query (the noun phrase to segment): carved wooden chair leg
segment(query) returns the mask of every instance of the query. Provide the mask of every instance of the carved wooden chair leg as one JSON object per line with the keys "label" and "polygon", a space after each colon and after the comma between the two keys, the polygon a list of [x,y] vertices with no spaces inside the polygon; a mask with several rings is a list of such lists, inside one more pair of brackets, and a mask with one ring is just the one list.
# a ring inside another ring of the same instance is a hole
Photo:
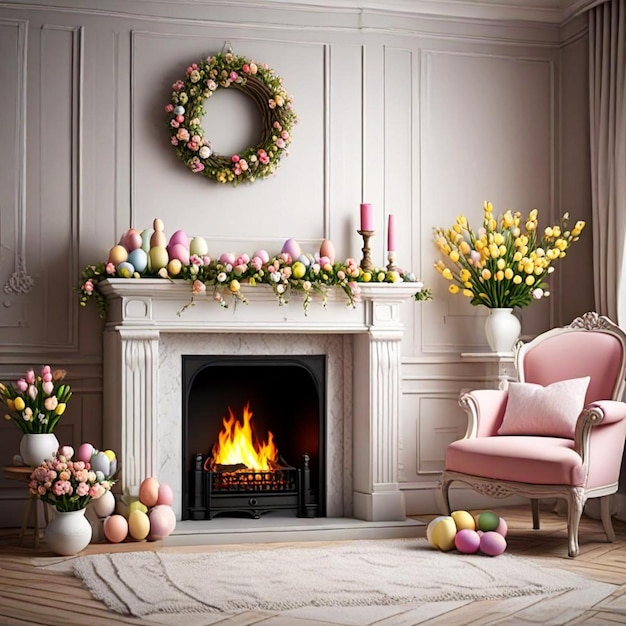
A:
{"label": "carved wooden chair leg", "polygon": [[451,509],[449,499],[449,488],[452,481],[445,478],[444,476],[441,481],[441,494],[444,506],[444,511],[446,515],[450,515]]}
{"label": "carved wooden chair leg", "polygon": [[539,499],[533,498],[531,501],[531,505],[533,525],[533,529],[537,530],[540,529],[539,503]]}
{"label": "carved wooden chair leg", "polygon": [[579,546],[578,535],[579,525],[584,506],[584,492],[582,488],[573,488],[570,492],[567,502],[568,506],[568,556],[575,557],[579,554]]}
{"label": "carved wooden chair leg", "polygon": [[604,530],[607,536],[607,541],[611,543],[615,541],[615,534],[612,522],[610,510],[610,496],[604,496],[600,498],[601,518]]}

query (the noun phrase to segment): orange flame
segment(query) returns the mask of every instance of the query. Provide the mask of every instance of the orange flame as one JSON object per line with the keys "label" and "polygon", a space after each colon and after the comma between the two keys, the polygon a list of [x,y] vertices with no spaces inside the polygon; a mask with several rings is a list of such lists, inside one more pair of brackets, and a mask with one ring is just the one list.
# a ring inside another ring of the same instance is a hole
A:
{"label": "orange flame", "polygon": [[253,414],[249,409],[249,404],[243,408],[243,425],[236,419],[229,406],[230,419],[223,418],[223,427],[218,436],[218,440],[213,447],[212,452],[214,464],[230,465],[243,464],[252,470],[268,470],[272,469],[270,462],[276,462],[278,457],[278,451],[273,441],[273,435],[269,430],[267,442],[258,442],[253,435],[253,430],[250,423]]}

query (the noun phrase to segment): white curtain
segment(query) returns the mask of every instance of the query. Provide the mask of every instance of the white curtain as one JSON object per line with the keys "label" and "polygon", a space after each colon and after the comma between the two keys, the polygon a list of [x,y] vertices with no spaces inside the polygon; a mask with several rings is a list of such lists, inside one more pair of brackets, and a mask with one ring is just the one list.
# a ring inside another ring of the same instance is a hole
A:
{"label": "white curtain", "polygon": [[607,316],[626,328],[626,0],[608,0],[589,10],[590,125],[592,182],[592,213],[595,303],[597,312]]}

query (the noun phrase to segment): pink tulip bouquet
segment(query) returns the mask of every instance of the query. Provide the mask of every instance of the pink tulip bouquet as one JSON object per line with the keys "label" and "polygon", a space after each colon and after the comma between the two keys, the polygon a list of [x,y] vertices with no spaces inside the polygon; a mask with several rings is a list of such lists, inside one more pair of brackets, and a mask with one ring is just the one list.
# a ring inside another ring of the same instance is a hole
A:
{"label": "pink tulip bouquet", "polygon": [[53,433],[56,426],[66,409],[67,404],[72,395],[69,384],[60,384],[66,374],[65,370],[53,370],[47,365],[41,368],[41,375],[36,375],[33,369],[28,369],[24,376],[11,385],[0,384],[0,400],[6,407],[8,412],[4,416],[7,421],[13,421],[24,434]]}
{"label": "pink tulip bouquet", "polygon": [[62,446],[51,460],[45,461],[31,473],[29,487],[30,493],[37,496],[45,502],[55,507],[57,511],[63,512],[74,511],[84,509],[91,500],[101,497],[105,492],[110,490],[115,481],[104,476],[102,472],[93,471],[89,462],[71,460],[74,452],[70,446]]}

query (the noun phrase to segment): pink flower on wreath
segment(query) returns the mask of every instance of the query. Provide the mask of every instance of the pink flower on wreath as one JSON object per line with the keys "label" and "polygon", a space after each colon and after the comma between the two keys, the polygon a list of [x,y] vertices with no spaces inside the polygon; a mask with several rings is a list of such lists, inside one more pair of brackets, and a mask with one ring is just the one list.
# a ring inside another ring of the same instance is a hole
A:
{"label": "pink flower on wreath", "polygon": [[200,162],[199,158],[194,156],[191,160],[190,165],[192,172],[197,173],[198,173],[202,172],[205,168],[204,164]]}
{"label": "pink flower on wreath", "polygon": [[229,79],[233,82],[236,82],[239,77],[238,73],[234,71],[231,71],[229,75]]}
{"label": "pink flower on wreath", "polygon": [[280,131],[281,129],[282,131],[282,127],[278,121],[275,121],[273,124],[273,128]]}
{"label": "pink flower on wreath", "polygon": [[170,127],[176,129],[180,127],[180,123],[174,119],[173,118],[170,122]]}
{"label": "pink flower on wreath", "polygon": [[231,161],[234,163],[238,163],[240,159],[239,155],[235,154],[233,156],[232,154]]}
{"label": "pink flower on wreath", "polygon": [[172,145],[174,146],[178,146],[179,144],[179,143],[178,139],[174,136],[173,135],[170,139]]}
{"label": "pink flower on wreath", "polygon": [[256,256],[251,259],[250,264],[251,265],[253,269],[257,271],[261,269],[263,265],[263,262],[261,258],[257,256]]}
{"label": "pink flower on wreath", "polygon": [[242,69],[243,72],[247,74],[248,73],[250,73],[250,66],[247,64],[243,64]]}
{"label": "pink flower on wreath", "polygon": [[198,266],[203,266],[204,262],[202,258],[196,254],[192,254],[189,259],[190,264]]}
{"label": "pink flower on wreath", "polygon": [[182,80],[178,80],[172,85],[172,89],[175,91],[179,91],[184,87],[184,83]]}
{"label": "pink flower on wreath", "polygon": [[179,141],[189,141],[190,137],[189,131],[187,129],[183,128],[179,128],[177,133],[176,136]]}
{"label": "pink flower on wreath", "polygon": [[283,149],[286,145],[284,140],[282,138],[278,138],[275,143],[276,143],[276,145],[279,149]]}
{"label": "pink flower on wreath", "polygon": [[170,103],[165,106],[165,111],[166,113],[170,113],[173,112],[174,109],[174,105]]}
{"label": "pink flower on wreath", "polygon": [[192,286],[192,291],[193,295],[198,295],[202,294],[206,292],[206,286],[203,282],[199,280],[195,280]]}
{"label": "pink flower on wreath", "polygon": [[193,151],[198,151],[199,147],[198,143],[192,140],[186,143],[187,147],[187,148]]}

